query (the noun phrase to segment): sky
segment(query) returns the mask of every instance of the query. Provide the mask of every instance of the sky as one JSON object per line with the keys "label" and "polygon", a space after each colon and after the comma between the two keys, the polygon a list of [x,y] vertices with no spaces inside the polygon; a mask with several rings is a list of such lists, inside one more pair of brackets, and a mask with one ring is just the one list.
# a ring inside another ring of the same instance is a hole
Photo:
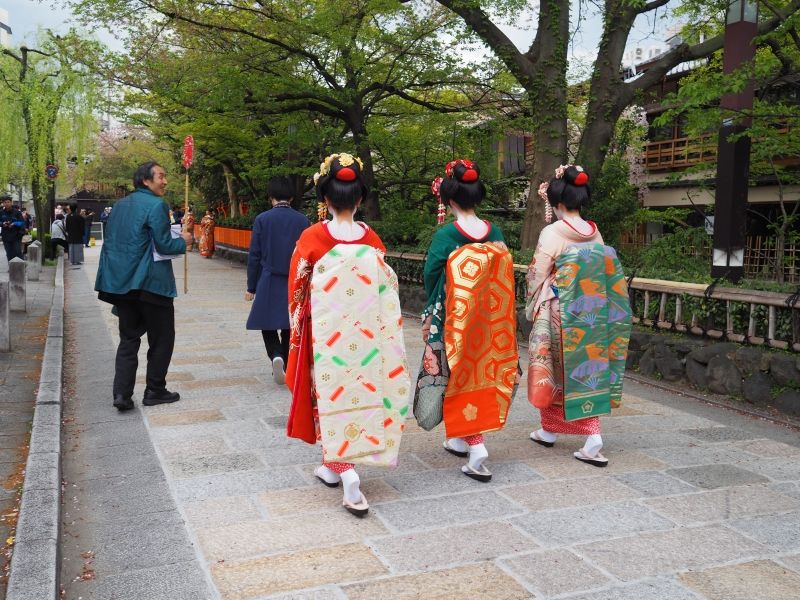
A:
{"label": "sky", "polygon": [[[51,0],[40,2],[36,0],[0,0],[0,7],[8,11],[10,15],[10,25],[13,31],[12,43],[17,46],[24,40],[29,43],[35,40],[37,32],[40,28],[50,28],[57,32],[64,31],[71,25],[76,25],[70,10],[61,7],[61,3],[56,4]],[[600,21],[596,15],[583,13],[586,19],[582,24],[579,32],[575,37],[572,50],[572,60],[590,59],[595,56],[600,34]],[[533,38],[535,30],[534,11],[518,16],[517,26],[503,25],[503,29],[520,49],[527,50]],[[629,46],[647,46],[663,40],[664,35],[659,33],[667,30],[668,24],[663,22],[656,23],[657,33],[653,34],[653,24],[640,17],[630,35]],[[119,45],[119,41],[107,32],[100,32],[99,39],[113,47]],[[579,0],[573,0],[573,21],[578,13]],[[671,0],[670,5],[680,4],[675,0]]]}

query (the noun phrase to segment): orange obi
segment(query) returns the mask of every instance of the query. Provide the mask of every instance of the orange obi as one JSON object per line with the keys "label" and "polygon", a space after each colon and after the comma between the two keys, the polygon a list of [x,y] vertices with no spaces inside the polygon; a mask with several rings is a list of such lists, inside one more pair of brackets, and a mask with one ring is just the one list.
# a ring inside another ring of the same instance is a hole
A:
{"label": "orange obi", "polygon": [[447,437],[463,437],[500,429],[504,426],[512,400],[518,372],[518,350],[516,338],[516,315],[515,288],[512,256],[505,247],[491,243],[470,243],[460,247],[449,256],[446,269],[444,341],[450,372],[450,377],[444,399],[443,415]]}

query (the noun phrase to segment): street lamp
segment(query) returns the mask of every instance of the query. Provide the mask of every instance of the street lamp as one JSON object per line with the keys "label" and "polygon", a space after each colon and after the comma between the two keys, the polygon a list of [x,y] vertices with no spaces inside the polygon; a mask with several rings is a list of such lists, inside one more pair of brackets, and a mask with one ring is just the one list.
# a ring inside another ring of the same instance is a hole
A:
{"label": "street lamp", "polygon": [[[725,115],[719,131],[713,252],[711,273],[713,278],[724,278],[737,283],[744,275],[744,256],[746,245],[746,219],[751,141],[749,137],[741,135],[751,125],[748,117],[735,117],[730,115],[746,115],[753,107],[754,87],[752,80],[741,92],[726,94],[721,98],[721,106]],[[724,37],[723,73],[731,74],[754,60],[758,13],[757,1],[749,0],[733,0],[728,7]]]}

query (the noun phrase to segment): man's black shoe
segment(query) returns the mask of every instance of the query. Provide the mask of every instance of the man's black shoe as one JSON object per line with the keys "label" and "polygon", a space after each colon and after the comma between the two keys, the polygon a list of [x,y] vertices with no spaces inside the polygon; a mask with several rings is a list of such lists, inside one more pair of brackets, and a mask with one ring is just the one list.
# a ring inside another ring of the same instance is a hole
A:
{"label": "man's black shoe", "polygon": [[134,407],[134,403],[131,397],[126,397],[122,395],[114,395],[113,406],[117,408],[121,412],[133,409]]}
{"label": "man's black shoe", "polygon": [[180,400],[180,394],[176,392],[169,392],[166,388],[159,390],[145,389],[142,403],[147,406],[150,406],[167,403],[171,403]]}

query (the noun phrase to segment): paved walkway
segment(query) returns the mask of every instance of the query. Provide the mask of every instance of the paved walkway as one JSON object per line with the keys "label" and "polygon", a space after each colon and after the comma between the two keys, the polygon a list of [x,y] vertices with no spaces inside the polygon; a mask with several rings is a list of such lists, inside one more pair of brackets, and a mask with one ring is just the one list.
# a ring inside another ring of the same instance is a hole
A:
{"label": "paved walkway", "polygon": [[[410,418],[397,471],[359,469],[372,510],[368,518],[358,521],[339,507],[341,493],[316,483],[311,470],[320,458],[317,449],[283,436],[290,395],[272,382],[259,333],[245,331],[244,269],[223,261],[191,256],[190,293],[176,301],[177,341],[169,382],[184,398],[178,403],[119,415],[110,407],[114,320],[89,292],[98,249],[88,251],[84,270],[68,272],[68,334],[77,340],[74,372],[83,398],[68,429],[75,447],[68,442],[66,512],[70,514],[63,572],[69,598],[171,599],[186,598],[262,599],[266,598],[351,599],[396,598],[567,598],[584,600],[789,599],[800,589],[800,437],[797,432],[632,382],[626,383],[625,406],[603,422],[609,468],[601,470],[577,462],[570,454],[583,442],[565,437],[551,450],[533,444],[527,437],[539,420],[522,393],[517,397],[506,429],[487,437],[493,481],[483,485],[460,474],[461,460],[441,450],[442,431],[424,432]],[[408,322],[406,343],[414,370],[422,353],[416,323]],[[92,575],[72,582],[86,568]]]}
{"label": "paved walkway", "polygon": [[[37,282],[31,281],[26,283],[27,312],[10,312],[11,322],[12,352],[0,354],[0,550],[0,598],[4,598],[6,593],[8,560],[10,556],[8,540],[16,525],[19,505],[19,494],[23,480],[32,420],[53,294],[55,267],[44,267]],[[8,279],[8,265],[4,252],[0,249],[0,278]]]}

